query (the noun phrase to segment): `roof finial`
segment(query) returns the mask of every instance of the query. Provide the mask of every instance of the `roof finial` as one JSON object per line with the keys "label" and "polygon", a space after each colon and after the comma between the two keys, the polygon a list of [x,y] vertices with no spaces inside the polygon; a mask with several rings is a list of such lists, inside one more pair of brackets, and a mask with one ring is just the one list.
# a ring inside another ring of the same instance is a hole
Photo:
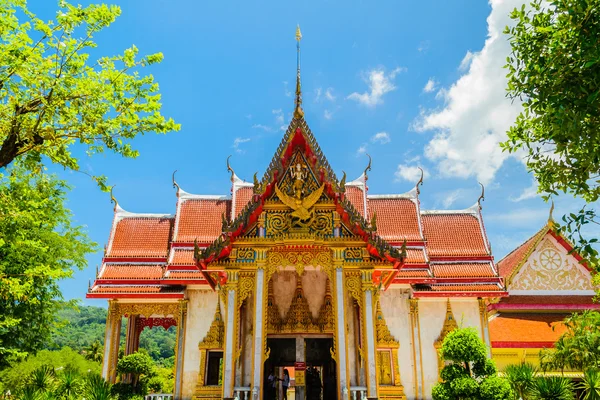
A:
{"label": "roof finial", "polygon": [[420,170],[421,174],[419,181],[416,184],[416,191],[418,196],[420,193],[419,185],[420,187],[423,183],[424,177],[424,170],[420,167],[416,167]]}
{"label": "roof finial", "polygon": [[371,170],[372,159],[370,155],[367,153],[365,153],[368,158],[369,158],[369,162],[366,168],[365,168],[364,172],[365,182],[368,179],[367,172]]}
{"label": "roof finial", "polygon": [[479,182],[480,186],[481,186],[482,190],[481,194],[477,201],[478,206],[481,208],[481,202],[485,200],[485,189],[483,184]]}
{"label": "roof finial", "polygon": [[114,203],[115,205],[114,209],[116,210],[118,206],[118,202],[114,196],[113,194],[113,190],[116,185],[116,184],[110,187],[110,191],[111,203]]}
{"label": "roof finial", "polygon": [[235,174],[233,169],[232,169],[230,165],[229,160],[231,156],[230,154],[227,158],[227,169],[231,174],[231,181],[233,184],[234,180]]}
{"label": "roof finial", "polygon": [[172,175],[173,188],[176,188],[178,192],[180,189],[180,188],[175,179],[175,175],[177,171],[178,170],[175,170]]}
{"label": "roof finial", "polygon": [[551,206],[549,212],[548,223],[554,223],[553,215],[554,207],[554,202],[555,201],[551,200]]}
{"label": "roof finial", "polygon": [[300,71],[300,43],[302,36],[299,25],[298,24],[296,31],[296,35],[295,35],[297,42],[297,75],[296,82],[295,103],[294,118],[298,119],[303,118],[304,114],[301,106],[302,104],[301,88]]}

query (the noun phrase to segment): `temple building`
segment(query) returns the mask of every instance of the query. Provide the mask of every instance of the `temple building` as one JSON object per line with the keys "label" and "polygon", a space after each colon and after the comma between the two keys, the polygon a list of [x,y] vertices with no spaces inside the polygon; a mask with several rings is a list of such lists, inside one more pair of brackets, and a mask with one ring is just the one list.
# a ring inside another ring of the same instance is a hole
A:
{"label": "temple building", "polygon": [[[501,371],[506,365],[527,362],[539,367],[539,354],[542,349],[551,347],[566,330],[562,322],[569,314],[590,309],[600,309],[600,304],[593,302],[595,292],[592,282],[591,272],[578,254],[572,252],[573,247],[564,237],[554,231],[551,210],[549,220],[538,232],[498,262],[499,273],[505,280],[509,296],[492,300],[488,306],[490,334],[493,358]],[[576,378],[577,372],[570,375]]]}
{"label": "temple building", "polygon": [[[475,327],[485,341],[490,343],[487,302],[508,295],[494,260],[484,226],[480,198],[470,209],[451,211],[421,210],[419,198],[422,180],[405,194],[372,194],[368,184],[371,162],[360,177],[348,182],[345,173],[337,177],[303,117],[299,62],[293,117],[264,175],[249,182],[240,179],[228,163],[231,190],[228,195],[188,194],[173,180],[178,201],[173,214],[142,214],[125,211],[115,200],[114,218],[101,268],[86,297],[109,300],[109,308],[102,375],[115,382],[122,317],[127,319],[126,354],[137,351],[140,330],[157,326],[177,328],[174,399],[264,399],[268,373],[286,368],[294,375],[295,399],[310,399],[318,389],[330,399],[429,399],[442,366],[437,353],[446,334],[458,325]],[[313,377],[317,376],[320,382],[317,388]]]}

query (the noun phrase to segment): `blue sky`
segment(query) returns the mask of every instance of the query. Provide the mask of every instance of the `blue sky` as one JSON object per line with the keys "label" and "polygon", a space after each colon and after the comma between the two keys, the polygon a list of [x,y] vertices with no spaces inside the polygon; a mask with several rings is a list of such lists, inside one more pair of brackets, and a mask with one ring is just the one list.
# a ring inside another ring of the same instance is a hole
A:
{"label": "blue sky", "polygon": [[[509,21],[508,12],[522,1],[471,1],[309,1],[299,2],[261,1],[257,2],[134,0],[117,2],[123,13],[114,24],[96,37],[98,55],[114,55],[135,44],[143,55],[163,51],[165,58],[162,64],[144,70],[158,80],[163,97],[163,113],[182,125],[182,131],[165,135],[148,135],[137,139],[134,146],[142,153],[135,161],[108,154],[82,159],[82,170],[107,175],[122,208],[134,212],[174,213],[176,198],[170,175],[177,169],[177,181],[188,193],[229,194],[229,181],[224,160],[231,154],[231,163],[239,177],[250,180],[255,171],[264,172],[292,115],[296,67],[295,26],[300,23],[302,31],[302,81],[305,117],[336,173],[346,170],[349,180],[359,176],[367,163],[366,151],[374,158],[369,183],[370,193],[403,193],[415,186],[417,166],[425,168],[426,178],[421,194],[422,208],[459,209],[473,205],[481,192],[477,181],[485,183],[484,222],[497,261],[544,225],[550,208],[535,193],[535,187],[520,158],[500,152],[498,145],[520,108],[511,102],[504,95],[506,73],[502,68],[510,48],[501,30]],[[102,192],[83,174],[57,171],[74,186],[68,201],[77,223],[85,225],[91,237],[102,246],[107,242],[113,214],[108,194]],[[96,265],[101,264],[102,251],[89,257],[89,267],[61,285],[66,297],[83,299]],[[45,19],[54,18],[57,2],[46,0],[29,1],[29,9]],[[566,197],[557,199],[556,215],[576,209],[579,204]],[[83,303],[104,305],[96,300]]]}

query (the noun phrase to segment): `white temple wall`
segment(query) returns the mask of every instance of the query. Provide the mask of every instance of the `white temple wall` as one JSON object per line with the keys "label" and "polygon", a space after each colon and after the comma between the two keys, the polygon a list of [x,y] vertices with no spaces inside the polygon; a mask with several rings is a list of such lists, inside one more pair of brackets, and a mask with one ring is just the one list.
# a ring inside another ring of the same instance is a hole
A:
{"label": "white temple wall", "polygon": [[410,320],[409,313],[410,309],[409,302],[409,293],[401,289],[389,289],[381,294],[380,299],[381,308],[390,332],[399,343],[398,358],[401,382],[404,387],[404,392],[408,400],[415,399],[415,387],[414,370],[412,352],[412,340],[410,328]]}
{"label": "white temple wall", "polygon": [[[421,341],[422,345],[421,352],[423,362],[422,366],[424,375],[424,390],[425,398],[430,399],[433,386],[438,382],[438,357],[434,344],[439,337],[443,327],[446,313],[447,303],[447,298],[440,298],[430,299],[427,298],[419,300],[419,316]],[[463,299],[457,299],[453,298],[450,301],[454,317],[460,327],[475,327],[481,337],[481,322],[479,314],[479,307],[478,300],[469,298]]]}
{"label": "white temple wall", "polygon": [[[211,326],[216,309],[218,296],[216,292],[204,290],[187,290],[186,295],[188,302],[188,306],[184,357],[182,391],[182,399],[187,400],[192,398],[194,394],[198,377],[200,365],[200,353],[198,345],[203,339]],[[222,308],[222,312],[226,311]]]}

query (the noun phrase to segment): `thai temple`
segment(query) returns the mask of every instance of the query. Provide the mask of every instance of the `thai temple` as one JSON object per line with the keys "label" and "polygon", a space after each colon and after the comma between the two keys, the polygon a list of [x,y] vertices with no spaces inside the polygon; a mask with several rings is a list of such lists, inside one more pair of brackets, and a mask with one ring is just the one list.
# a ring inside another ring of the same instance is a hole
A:
{"label": "thai temple", "polygon": [[[144,328],[176,326],[174,399],[267,399],[267,376],[274,370],[279,377],[285,367],[292,377],[294,399],[429,399],[443,365],[438,351],[447,333],[458,326],[476,328],[499,364],[531,358],[558,337],[552,326],[569,312],[591,306],[592,290],[589,273],[569,251],[569,243],[552,232],[551,223],[496,265],[486,233],[480,199],[470,208],[463,210],[423,210],[419,200],[422,181],[405,194],[372,194],[368,184],[371,163],[354,181],[334,172],[303,116],[299,60],[293,117],[262,179],[255,173],[252,182],[242,181],[227,162],[231,185],[230,194],[192,194],[183,190],[173,178],[178,203],[173,214],[144,214],[125,211],[115,200],[114,217],[101,268],[86,297],[109,300],[102,374],[106,379],[115,382],[122,319],[126,319],[125,355],[137,351],[140,333]],[[300,34],[298,29],[298,61]]]}

